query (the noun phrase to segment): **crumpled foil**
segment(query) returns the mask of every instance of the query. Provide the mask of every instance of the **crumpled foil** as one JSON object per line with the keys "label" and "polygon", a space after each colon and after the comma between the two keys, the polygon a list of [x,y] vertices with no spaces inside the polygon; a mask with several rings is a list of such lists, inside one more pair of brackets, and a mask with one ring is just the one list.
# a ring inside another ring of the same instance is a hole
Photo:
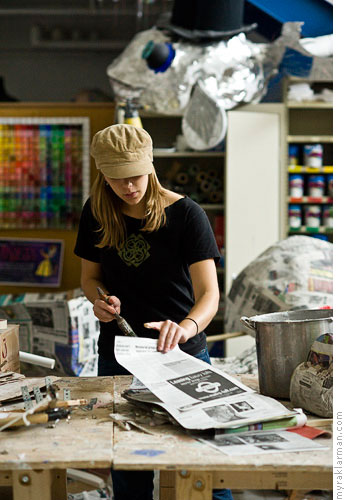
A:
{"label": "crumpled foil", "polygon": [[107,73],[115,94],[121,97],[132,97],[131,88],[143,89],[140,98],[140,103],[148,107],[155,112],[169,115],[180,114],[187,106],[193,86],[200,79],[203,83],[203,90],[215,99],[220,107],[224,109],[230,109],[242,102],[258,102],[265,93],[265,82],[267,78],[264,69],[264,62],[267,44],[256,44],[247,40],[245,34],[241,33],[228,40],[223,40],[207,44],[192,44],[188,41],[183,40],[173,43],[176,54],[171,66],[166,72],[157,74],[148,68],[146,62],[141,56],[142,51],[148,41],[152,40],[156,43],[171,42],[170,36],[161,30],[154,28],[138,33],[122,53],[107,67]]}
{"label": "crumpled foil", "polygon": [[[226,128],[222,126],[223,120],[220,111],[229,110],[242,103],[258,103],[266,93],[270,78],[279,72],[314,80],[332,80],[333,57],[317,57],[307,52],[300,42],[302,22],[288,22],[283,25],[281,36],[271,43],[254,43],[248,40],[243,32],[227,40],[219,40],[208,43],[192,43],[188,40],[182,39],[176,42],[172,42],[169,32],[154,28],[138,33],[126,48],[107,68],[107,74],[117,99],[134,98],[140,104],[153,112],[165,115],[182,115],[186,113],[183,132],[189,146],[199,150],[212,148],[216,142],[220,143],[225,138]],[[149,69],[146,62],[142,57],[142,52],[147,43],[152,40],[156,43],[169,42],[173,44],[176,54],[171,66],[164,72],[156,73]],[[200,105],[201,91],[205,94],[204,113],[195,113],[195,108]],[[205,127],[205,122],[211,123],[216,115],[215,127]],[[198,86],[199,90],[194,103],[192,91]],[[211,110],[211,114],[207,115],[207,109]],[[214,105],[209,105],[212,99]]]}

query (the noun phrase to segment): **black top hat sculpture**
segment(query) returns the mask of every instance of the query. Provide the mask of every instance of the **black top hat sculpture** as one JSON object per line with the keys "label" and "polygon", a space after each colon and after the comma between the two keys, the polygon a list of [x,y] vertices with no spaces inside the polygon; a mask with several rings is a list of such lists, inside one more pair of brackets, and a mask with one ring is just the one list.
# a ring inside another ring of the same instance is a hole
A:
{"label": "black top hat sculpture", "polygon": [[175,0],[170,21],[158,22],[158,27],[167,29],[179,36],[193,41],[204,40],[212,40],[229,38],[242,32],[246,32],[251,31],[257,27],[257,23],[246,26],[243,25],[244,7],[244,0]]}

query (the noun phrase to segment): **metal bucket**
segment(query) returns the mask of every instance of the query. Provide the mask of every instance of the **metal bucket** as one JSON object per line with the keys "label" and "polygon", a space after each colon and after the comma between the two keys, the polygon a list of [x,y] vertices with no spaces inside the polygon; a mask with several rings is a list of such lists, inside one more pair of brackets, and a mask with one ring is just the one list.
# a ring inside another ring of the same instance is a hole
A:
{"label": "metal bucket", "polygon": [[306,360],[313,341],[323,333],[333,333],[333,309],[321,310],[306,310],[288,311],[254,316],[249,318],[242,317],[241,322],[256,332],[256,344],[260,393],[277,398],[289,398],[290,379],[294,370],[298,365]]}

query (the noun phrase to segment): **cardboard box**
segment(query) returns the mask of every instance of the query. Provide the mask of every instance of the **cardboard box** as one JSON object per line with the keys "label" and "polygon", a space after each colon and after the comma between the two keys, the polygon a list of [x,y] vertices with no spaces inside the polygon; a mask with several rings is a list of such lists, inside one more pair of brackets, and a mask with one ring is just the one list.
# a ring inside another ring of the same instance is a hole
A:
{"label": "cardboard box", "polygon": [[26,306],[20,303],[13,303],[8,304],[1,300],[4,296],[0,296],[0,320],[0,322],[2,318],[7,320],[7,324],[19,324],[19,340],[20,350],[26,352],[32,352],[33,344],[33,323],[31,317],[28,312]]}
{"label": "cardboard box", "polygon": [[11,324],[6,327],[8,328],[0,329],[0,372],[12,371],[19,373],[20,369],[19,354],[19,325],[15,324]]}

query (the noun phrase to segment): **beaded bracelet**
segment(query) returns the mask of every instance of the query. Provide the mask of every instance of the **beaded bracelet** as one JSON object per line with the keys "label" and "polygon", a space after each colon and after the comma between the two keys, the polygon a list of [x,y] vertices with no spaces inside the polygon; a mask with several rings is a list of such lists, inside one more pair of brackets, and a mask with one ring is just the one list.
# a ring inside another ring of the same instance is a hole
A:
{"label": "beaded bracelet", "polygon": [[199,330],[198,323],[193,319],[189,317],[183,318],[186,320],[191,320],[195,324],[197,329],[196,331],[196,335],[198,334]]}

